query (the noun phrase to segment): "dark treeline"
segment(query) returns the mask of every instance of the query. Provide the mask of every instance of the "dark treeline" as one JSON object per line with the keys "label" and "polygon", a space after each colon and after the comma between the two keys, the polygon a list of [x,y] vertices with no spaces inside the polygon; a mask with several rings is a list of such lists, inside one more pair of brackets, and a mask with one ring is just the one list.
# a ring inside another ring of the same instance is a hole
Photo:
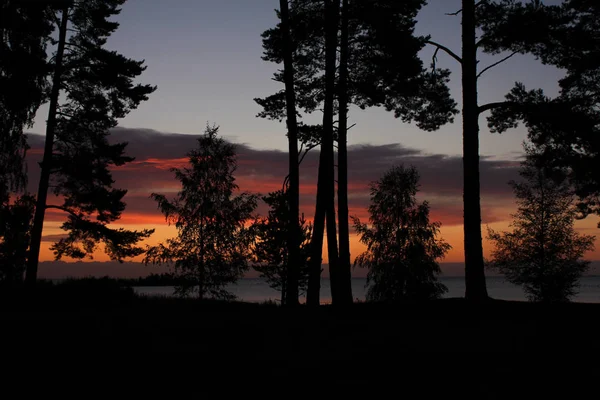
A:
{"label": "dark treeline", "polygon": [[[218,126],[207,126],[196,147],[188,152],[188,166],[171,170],[182,189],[171,199],[160,193],[151,194],[168,223],[176,226],[177,236],[155,246],[142,246],[153,230],[132,231],[110,227],[125,211],[125,190],[113,187],[112,170],[134,160],[126,154],[127,143],[108,143],[112,128],[153,93],[157,87],[137,83],[145,69],[144,63],[105,48],[108,37],[120,27],[115,20],[126,0],[69,0],[33,1],[3,0],[0,8],[0,281],[4,287],[35,286],[46,209],[63,212],[65,236],[51,246],[56,258],[84,259],[102,248],[113,261],[140,256],[146,264],[170,264],[173,273],[148,277],[146,283],[173,283],[181,295],[195,294],[199,298],[232,299],[225,286],[238,280],[252,265],[282,296],[282,304],[295,307],[305,293],[309,307],[320,305],[320,285],[325,238],[333,305],[352,304],[351,265],[368,269],[368,300],[392,303],[438,299],[446,289],[436,280],[449,245],[439,236],[440,221],[429,221],[429,202],[416,202],[419,174],[411,165],[392,165],[370,188],[369,222],[361,222],[348,211],[348,143],[352,108],[382,107],[402,121],[431,132],[462,115],[464,206],[465,299],[478,304],[488,299],[482,241],[479,163],[479,116],[488,113],[487,124],[493,132],[501,133],[523,122],[529,133],[520,181],[512,182],[518,206],[510,232],[488,232],[495,248],[487,265],[502,272],[510,281],[523,286],[533,301],[566,302],[576,293],[577,280],[590,264],[582,258],[593,246],[593,237],[576,234],[573,220],[600,213],[599,142],[600,7],[595,0],[568,0],[550,7],[539,1],[491,0],[462,0],[462,8],[446,18],[461,25],[461,49],[450,49],[435,37],[415,35],[416,16],[427,3],[423,0],[279,0],[278,24],[263,32],[263,60],[280,65],[273,79],[281,84],[280,91],[255,101],[263,108],[257,116],[285,123],[289,147],[289,172],[282,179],[282,190],[264,195],[240,192],[234,176],[238,167],[235,146],[219,136]],[[478,103],[479,78],[521,53],[565,70],[555,99],[518,81],[502,102]],[[27,173],[24,167],[28,128],[42,103],[48,105],[45,145],[37,194],[26,193]],[[299,209],[300,165],[308,150],[320,149],[313,222],[308,224]],[[450,71],[437,65],[443,53],[459,65],[462,93],[460,103],[449,94]],[[350,222],[367,249],[362,255],[350,254]],[[436,50],[430,63],[418,56],[427,45]],[[497,62],[481,66],[478,53],[497,56]],[[256,215],[256,207],[262,199],[270,208],[267,216]],[[322,121],[314,125],[306,122],[313,113]]]}

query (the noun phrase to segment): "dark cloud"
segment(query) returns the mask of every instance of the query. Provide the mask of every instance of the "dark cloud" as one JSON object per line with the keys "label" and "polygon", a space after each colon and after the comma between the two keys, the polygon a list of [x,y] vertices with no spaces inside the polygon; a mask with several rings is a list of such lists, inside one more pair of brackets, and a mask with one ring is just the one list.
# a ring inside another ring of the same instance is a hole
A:
{"label": "dark cloud", "polygon": [[[421,179],[420,198],[429,200],[432,208],[432,216],[446,225],[462,224],[462,161],[460,157],[426,153],[420,150],[405,147],[400,144],[384,145],[355,145],[349,147],[349,201],[352,214],[365,218],[369,200],[369,184],[380,178],[383,173],[395,164],[414,165],[420,173]],[[128,142],[127,154],[134,157],[136,161],[114,170],[115,186],[129,190],[125,199],[128,204],[122,223],[132,223],[144,214],[155,223],[161,223],[160,215],[156,207],[156,203],[149,198],[150,193],[174,193],[180,188],[169,168],[185,166],[186,162],[186,153],[196,146],[197,136],[162,132],[146,129],[115,128],[110,140]],[[242,190],[265,194],[280,189],[287,172],[287,153],[281,151],[256,149],[246,144],[236,144],[238,159],[237,182]],[[482,214],[483,222],[492,222],[507,217],[498,214],[497,209],[512,202],[512,191],[506,182],[517,177],[518,161],[482,157],[480,162],[481,180]],[[307,218],[313,217],[319,153],[314,149],[305,158],[301,167],[301,207]],[[44,137],[37,135],[29,135],[31,149],[28,155],[30,191],[34,192],[39,176],[39,165]],[[261,207],[259,211],[265,213],[265,208]]]}

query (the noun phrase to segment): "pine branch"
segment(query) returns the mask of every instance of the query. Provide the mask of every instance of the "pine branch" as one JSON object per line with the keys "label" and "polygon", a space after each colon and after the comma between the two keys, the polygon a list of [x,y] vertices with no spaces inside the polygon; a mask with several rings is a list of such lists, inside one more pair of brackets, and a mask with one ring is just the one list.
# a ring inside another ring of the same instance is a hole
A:
{"label": "pine branch", "polygon": [[494,63],[485,68],[477,75],[477,79],[478,79],[487,71],[495,67],[511,58],[515,55],[517,54],[517,52],[513,52],[513,53]]}
{"label": "pine branch", "polygon": [[501,102],[489,103],[478,107],[478,113],[480,114],[486,111],[498,108],[507,107],[505,108],[511,107],[516,105],[518,103],[505,101],[506,102]]}
{"label": "pine branch", "polygon": [[[434,45],[437,49],[436,52],[437,54],[437,50],[442,50],[445,52],[461,64],[462,64],[462,59],[458,55],[448,48],[436,42],[427,39],[426,44]],[[434,56],[435,58],[435,53]]]}

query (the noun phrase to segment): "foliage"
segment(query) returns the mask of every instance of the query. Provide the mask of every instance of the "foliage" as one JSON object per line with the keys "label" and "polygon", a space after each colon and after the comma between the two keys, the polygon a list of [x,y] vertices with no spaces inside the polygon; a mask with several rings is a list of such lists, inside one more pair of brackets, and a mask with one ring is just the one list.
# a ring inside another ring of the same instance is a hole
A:
{"label": "foliage", "polygon": [[581,218],[591,213],[600,213],[600,177],[598,173],[600,146],[598,139],[600,132],[600,44],[599,28],[600,6],[597,1],[583,0],[568,0],[559,5],[548,6],[538,2],[526,3],[504,0],[496,4],[488,4],[489,22],[484,31],[483,46],[491,52],[510,51],[532,54],[546,64],[553,65],[564,70],[566,75],[559,81],[560,92],[558,97],[550,98],[540,90],[529,90],[520,82],[507,96],[507,103],[511,106],[494,109],[488,123],[495,132],[503,132],[523,121],[529,132],[529,139],[543,150],[546,167],[562,174],[557,175],[559,182],[566,177],[573,186],[580,201],[578,205]]}
{"label": "foliage", "polygon": [[[289,198],[288,193],[280,190],[263,197],[263,201],[270,207],[267,218],[256,219],[252,227],[256,240],[253,250],[253,260],[256,264],[253,267],[268,284],[272,288],[282,293],[282,304],[286,298],[286,288],[289,257],[287,244],[290,226],[289,209]],[[311,224],[307,224],[303,216],[299,219],[300,233],[300,260],[298,260],[299,270],[299,291],[305,291],[308,279],[308,268],[309,246],[312,228]]]}
{"label": "foliage", "polygon": [[418,204],[416,198],[419,176],[414,167],[395,166],[391,169],[378,181],[371,184],[371,204],[369,208],[369,225],[361,223],[358,217],[353,217],[353,224],[356,231],[360,236],[360,241],[367,246],[367,250],[356,258],[355,265],[369,269],[367,277],[367,300],[391,302],[428,300],[438,298],[448,289],[436,279],[441,270],[437,261],[444,257],[451,247],[447,242],[437,238],[441,222],[429,222],[429,204],[425,202]]}
{"label": "foliage", "polygon": [[[425,1],[417,0],[399,2],[391,0],[349,1],[349,39],[350,47],[348,65],[349,75],[348,86],[349,102],[363,108],[374,106],[383,106],[405,122],[414,121],[423,129],[432,130],[451,120],[456,111],[456,104],[450,97],[447,85],[449,72],[440,68],[427,72],[418,56],[427,38],[414,36],[415,16]],[[295,0],[290,3],[290,26],[294,48],[294,66],[296,74],[296,96],[299,109],[306,113],[311,113],[319,109],[324,101],[325,39],[325,11],[323,2],[312,0]],[[263,32],[264,60],[280,64],[283,60],[283,51],[281,30],[279,26]],[[254,99],[264,109],[257,116],[282,121],[285,117],[285,90],[278,92],[263,99]],[[283,71],[278,71],[273,80],[283,83]]]}
{"label": "foliage", "polygon": [[[149,96],[156,88],[148,85],[137,84],[133,82],[144,70],[143,61],[135,61],[105,47],[108,38],[120,25],[109,19],[120,12],[119,8],[126,0],[73,1],[67,10],[71,35],[67,38],[60,81],[52,84],[59,85],[64,101],[58,107],[56,112],[57,120],[51,165],[43,168],[51,168],[52,177],[50,183],[57,198],[62,200],[62,205],[47,205],[47,208],[55,208],[67,212],[67,220],[61,227],[69,234],[51,247],[57,259],[66,256],[77,258],[91,257],[99,242],[103,242],[105,251],[111,258],[117,260],[142,254],[143,248],[136,246],[139,241],[150,236],[154,230],[133,231],[109,228],[109,224],[119,219],[126,206],[123,201],[126,191],[114,188],[111,170],[134,159],[123,154],[127,143],[109,143],[110,129],[116,127],[118,119],[124,117]],[[56,19],[60,20],[63,11],[57,11]]]}
{"label": "foliage", "polygon": [[0,284],[11,285],[22,283],[24,275],[30,239],[30,233],[33,216],[35,200],[31,195],[23,195],[15,200],[14,203],[7,201],[0,206]]}
{"label": "foliage", "polygon": [[158,264],[174,262],[174,267],[179,277],[184,278],[187,283],[177,288],[178,292],[184,296],[195,290],[200,298],[207,296],[225,299],[234,297],[224,289],[226,285],[236,282],[248,268],[249,249],[252,239],[251,230],[245,226],[257,205],[257,196],[246,193],[233,195],[238,188],[233,175],[237,168],[236,154],[234,146],[218,136],[218,127],[207,126],[205,133],[198,140],[198,148],[188,152],[190,166],[182,169],[172,168],[177,180],[181,182],[182,189],[173,200],[169,200],[163,195],[154,193],[150,196],[157,201],[159,208],[169,223],[175,225],[178,235],[162,244],[149,248],[144,263]]}
{"label": "foliage", "polygon": [[574,230],[573,223],[575,212],[573,205],[573,195],[567,183],[558,182],[547,174],[544,169],[537,164],[536,153],[532,147],[527,147],[528,158],[524,163],[520,173],[524,181],[520,182],[510,181],[517,198],[518,210],[513,216],[512,232],[498,232],[488,229],[488,236],[495,244],[490,266],[502,272],[510,282],[522,286],[531,300],[549,302],[566,301],[576,293],[577,282],[589,265],[588,261],[581,260],[585,252],[593,250],[595,237],[578,233]]}
{"label": "foliage", "polygon": [[0,94],[0,202],[7,200],[8,192],[22,189],[26,184],[26,175],[24,170],[23,159],[27,148],[26,137],[23,132],[24,127],[30,127],[37,110],[46,97],[47,85],[46,77],[48,70],[46,63],[46,49],[51,29],[51,25],[47,18],[47,8],[42,2],[25,2],[17,0],[3,0],[0,4],[0,85],[1,89]]}

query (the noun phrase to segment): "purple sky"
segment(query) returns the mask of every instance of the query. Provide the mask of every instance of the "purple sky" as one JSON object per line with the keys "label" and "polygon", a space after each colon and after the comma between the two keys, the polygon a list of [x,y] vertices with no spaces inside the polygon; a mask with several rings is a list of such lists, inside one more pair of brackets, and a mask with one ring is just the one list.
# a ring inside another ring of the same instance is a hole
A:
{"label": "purple sky", "polygon": [[[118,18],[121,26],[109,41],[109,46],[134,59],[145,59],[148,68],[142,78],[142,82],[157,85],[158,89],[148,101],[121,122],[121,126],[131,128],[151,128],[159,131],[192,134],[201,134],[207,121],[221,126],[221,133],[231,140],[261,149],[286,149],[283,124],[254,117],[260,109],[252,99],[269,95],[281,87],[270,79],[277,66],[261,60],[262,51],[260,33],[276,24],[274,9],[278,7],[278,0],[128,0]],[[360,110],[351,109],[351,123],[356,123],[349,136],[350,144],[379,144],[400,143],[404,146],[438,154],[460,155],[462,151],[460,119],[434,133],[423,132],[414,126],[403,124],[381,109]],[[528,57],[514,57],[510,61],[488,73],[480,81],[480,102],[499,101],[517,80],[525,82],[528,87],[542,87],[551,94],[555,93],[560,72]],[[431,34],[432,38],[460,53],[460,18],[444,14],[460,9],[460,0],[431,0],[419,15],[418,34]],[[520,152],[525,133],[522,128],[501,135],[490,135],[482,117],[481,154],[506,159]],[[455,61],[440,52],[437,64],[452,69],[452,94],[460,101],[460,75]],[[46,108],[41,108],[32,132],[43,133]],[[421,56],[429,64],[433,50],[427,47]],[[495,59],[483,56],[480,64],[483,68]],[[550,0],[546,4],[556,4],[558,0]]]}

